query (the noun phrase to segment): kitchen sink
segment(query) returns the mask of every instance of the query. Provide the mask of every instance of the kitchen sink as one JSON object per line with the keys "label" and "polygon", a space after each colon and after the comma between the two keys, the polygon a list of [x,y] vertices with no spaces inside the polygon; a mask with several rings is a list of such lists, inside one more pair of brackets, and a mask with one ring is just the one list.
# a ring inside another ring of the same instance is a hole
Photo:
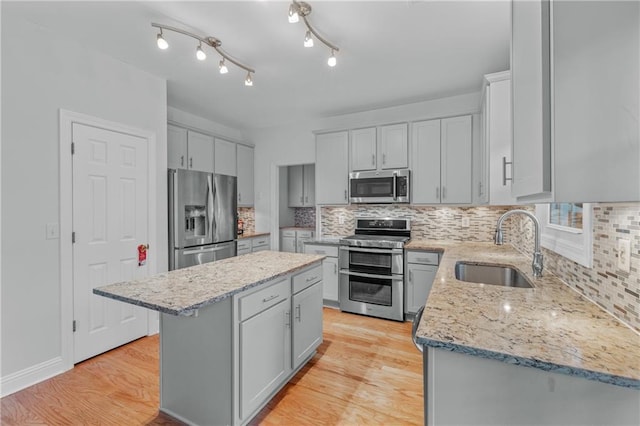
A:
{"label": "kitchen sink", "polygon": [[455,276],[457,280],[468,282],[479,283],[509,287],[526,288],[533,288],[533,286],[527,277],[518,270],[512,267],[492,264],[488,264],[459,261],[455,265]]}

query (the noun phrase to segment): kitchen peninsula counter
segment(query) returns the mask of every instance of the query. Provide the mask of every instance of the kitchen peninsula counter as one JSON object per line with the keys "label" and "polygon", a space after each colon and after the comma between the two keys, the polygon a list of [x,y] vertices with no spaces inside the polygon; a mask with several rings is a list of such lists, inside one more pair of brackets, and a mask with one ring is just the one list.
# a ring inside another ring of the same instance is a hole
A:
{"label": "kitchen peninsula counter", "polygon": [[[466,424],[555,425],[559,424],[614,425],[640,424],[640,335],[547,271],[539,278],[533,278],[530,257],[520,253],[510,246],[498,246],[492,243],[423,241],[413,240],[404,247],[408,250],[438,251],[443,254],[416,333],[416,342],[423,347],[425,423],[430,424]],[[459,281],[455,276],[456,261],[513,266],[528,277],[534,288],[516,288]]]}
{"label": "kitchen peninsula counter", "polygon": [[[640,335],[547,271],[539,278],[534,278],[531,269],[531,258],[522,254],[509,245],[498,246],[492,243],[448,242],[413,240],[404,247],[408,250],[426,250],[443,252],[442,258],[416,334],[417,341],[424,345],[540,369],[573,375],[626,387],[640,389]],[[514,266],[527,276],[533,285],[532,289],[506,287],[465,282],[456,279],[454,270],[456,261],[466,261]]]}
{"label": "kitchen peninsula counter", "polygon": [[322,260],[325,256],[269,251],[262,251],[241,256],[167,272],[130,282],[118,283],[96,288],[92,290],[95,294],[169,314],[183,316],[190,316],[198,309],[218,302],[244,291],[279,277],[295,272]]}

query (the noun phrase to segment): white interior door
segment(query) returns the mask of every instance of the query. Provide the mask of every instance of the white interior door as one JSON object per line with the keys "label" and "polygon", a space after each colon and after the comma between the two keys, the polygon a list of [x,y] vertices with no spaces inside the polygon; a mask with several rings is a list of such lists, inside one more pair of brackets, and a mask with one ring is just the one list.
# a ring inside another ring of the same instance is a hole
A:
{"label": "white interior door", "polygon": [[72,138],[74,144],[73,167],[73,230],[76,238],[73,245],[74,331],[74,364],[140,337],[146,335],[148,318],[146,309],[92,294],[93,288],[107,284],[141,278],[148,274],[148,265],[138,265],[138,246],[148,242],[148,143],[147,139],[90,126],[73,123]]}

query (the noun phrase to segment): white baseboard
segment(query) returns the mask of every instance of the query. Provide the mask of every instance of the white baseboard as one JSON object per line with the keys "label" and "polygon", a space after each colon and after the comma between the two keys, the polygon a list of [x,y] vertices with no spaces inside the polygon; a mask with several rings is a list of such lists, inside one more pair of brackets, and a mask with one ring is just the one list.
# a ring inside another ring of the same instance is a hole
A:
{"label": "white baseboard", "polygon": [[66,371],[62,357],[57,357],[0,378],[0,397],[4,397],[50,378]]}

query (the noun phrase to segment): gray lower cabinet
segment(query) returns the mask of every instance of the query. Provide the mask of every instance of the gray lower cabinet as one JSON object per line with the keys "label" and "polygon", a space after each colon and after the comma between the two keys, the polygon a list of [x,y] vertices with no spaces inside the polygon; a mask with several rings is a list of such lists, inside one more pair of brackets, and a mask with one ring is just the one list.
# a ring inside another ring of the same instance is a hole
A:
{"label": "gray lower cabinet", "polygon": [[435,252],[413,251],[407,251],[406,258],[407,272],[405,276],[405,313],[415,314],[425,304],[432,286],[434,278],[437,272],[439,260],[439,255]]}
{"label": "gray lower cabinet", "polygon": [[305,246],[305,242],[314,239],[314,231],[301,229],[283,229],[281,232],[281,240],[280,251],[286,252],[299,253],[304,253]]}
{"label": "gray lower cabinet", "polygon": [[241,255],[270,249],[270,235],[265,236],[244,238],[238,240],[237,247],[237,255],[240,256]]}
{"label": "gray lower cabinet", "polygon": [[313,355],[322,341],[322,267],[319,262],[303,270],[275,279],[198,310],[197,316],[183,317],[162,313],[160,319],[160,356],[161,410],[190,425],[206,425],[217,424],[246,425]]}
{"label": "gray lower cabinet", "polygon": [[337,307],[339,302],[339,293],[338,250],[338,245],[310,244],[305,244],[305,253],[323,255],[328,256],[323,261],[323,295],[322,295],[325,305]]}

